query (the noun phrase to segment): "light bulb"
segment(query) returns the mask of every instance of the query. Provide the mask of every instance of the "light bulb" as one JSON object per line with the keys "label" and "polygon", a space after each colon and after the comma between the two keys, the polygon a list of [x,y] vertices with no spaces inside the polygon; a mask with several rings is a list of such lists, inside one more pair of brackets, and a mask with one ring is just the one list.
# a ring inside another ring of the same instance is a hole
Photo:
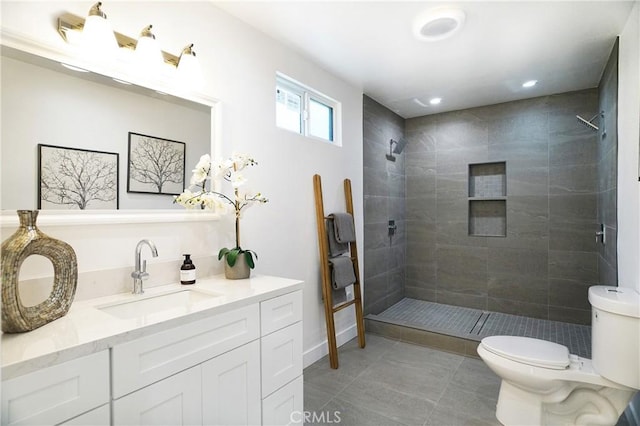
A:
{"label": "light bulb", "polygon": [[149,25],[143,29],[136,44],[135,51],[135,55],[136,61],[141,70],[145,72],[159,73],[164,63],[164,59],[159,45],[153,33],[151,33],[152,25]]}
{"label": "light bulb", "polygon": [[194,44],[191,44],[184,48],[180,56],[177,71],[177,77],[181,85],[188,88],[195,89],[201,88],[204,82],[201,68],[195,52],[192,49]]}
{"label": "light bulb", "polygon": [[116,40],[115,35],[107,18],[105,13],[100,8],[102,3],[98,2],[91,8],[85,21],[82,33],[82,43],[89,54],[102,58],[114,56],[118,48],[118,44]]}

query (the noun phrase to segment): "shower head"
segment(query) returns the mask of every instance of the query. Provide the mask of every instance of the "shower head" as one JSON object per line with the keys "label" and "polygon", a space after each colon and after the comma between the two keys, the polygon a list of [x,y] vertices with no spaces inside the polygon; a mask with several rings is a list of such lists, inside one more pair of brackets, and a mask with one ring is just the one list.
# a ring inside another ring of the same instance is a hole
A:
{"label": "shower head", "polygon": [[400,154],[403,150],[407,144],[407,140],[401,137],[398,141],[394,141],[392,138],[390,141],[391,146],[394,142],[396,145],[392,152],[396,154]]}
{"label": "shower head", "polygon": [[[401,138],[397,141],[390,139],[389,146],[390,144],[390,150],[389,154],[386,154],[386,158],[390,161],[394,161],[397,159],[392,155],[395,154],[400,154],[403,150],[407,144],[407,140],[403,138]],[[395,147],[393,146],[395,143]]]}
{"label": "shower head", "polygon": [[595,125],[592,122],[600,115],[598,113],[589,120],[587,120],[578,115],[576,115],[576,117],[579,121],[581,123],[595,131],[599,131],[599,127]]}

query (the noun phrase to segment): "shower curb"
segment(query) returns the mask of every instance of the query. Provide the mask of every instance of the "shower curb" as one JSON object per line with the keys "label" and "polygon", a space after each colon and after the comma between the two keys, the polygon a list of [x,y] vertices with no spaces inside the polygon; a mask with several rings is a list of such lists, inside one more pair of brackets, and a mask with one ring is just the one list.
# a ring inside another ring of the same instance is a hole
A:
{"label": "shower curb", "polygon": [[416,325],[403,322],[390,320],[381,318],[376,315],[367,315],[365,318],[365,328],[367,332],[379,335],[386,338],[416,344],[471,357],[479,358],[477,353],[478,341],[456,336],[452,336],[450,332],[429,330]]}

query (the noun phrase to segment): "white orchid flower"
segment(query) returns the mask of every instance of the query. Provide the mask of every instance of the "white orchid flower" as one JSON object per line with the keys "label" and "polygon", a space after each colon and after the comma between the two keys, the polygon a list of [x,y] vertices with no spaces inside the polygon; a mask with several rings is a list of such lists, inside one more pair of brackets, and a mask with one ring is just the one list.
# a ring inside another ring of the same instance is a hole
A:
{"label": "white orchid flower", "polygon": [[243,185],[247,182],[247,180],[241,173],[235,172],[236,173],[232,173],[229,180],[230,180],[231,184],[234,188],[237,188]]}
{"label": "white orchid flower", "polygon": [[195,167],[195,170],[205,170],[205,171],[209,169],[211,164],[211,159],[209,154],[205,154],[200,157],[200,158],[198,162]]}
{"label": "white orchid flower", "polygon": [[179,195],[175,198],[175,202],[189,209],[193,209],[199,207],[200,203],[199,199],[200,195],[199,193],[192,193],[189,189],[185,189],[184,192]]}
{"label": "white orchid flower", "polygon": [[193,174],[190,180],[190,184],[193,185],[199,185],[206,180],[208,174],[207,172],[200,169],[195,169]]}
{"label": "white orchid flower", "polygon": [[206,154],[201,156],[199,161],[196,165],[196,167],[192,170],[193,174],[190,181],[190,185],[198,185],[205,181],[209,173],[211,165],[210,156]]}

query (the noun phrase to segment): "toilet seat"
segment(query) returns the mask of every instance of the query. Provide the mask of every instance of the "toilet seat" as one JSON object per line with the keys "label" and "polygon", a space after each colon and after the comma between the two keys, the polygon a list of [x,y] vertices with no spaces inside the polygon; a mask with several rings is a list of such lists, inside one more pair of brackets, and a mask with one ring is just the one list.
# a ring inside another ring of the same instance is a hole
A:
{"label": "toilet seat", "polygon": [[516,362],[537,367],[556,370],[563,370],[569,367],[570,364],[569,351],[567,347],[556,343],[532,338],[517,336],[490,336],[482,339],[481,344],[486,350],[498,356],[506,358]]}

